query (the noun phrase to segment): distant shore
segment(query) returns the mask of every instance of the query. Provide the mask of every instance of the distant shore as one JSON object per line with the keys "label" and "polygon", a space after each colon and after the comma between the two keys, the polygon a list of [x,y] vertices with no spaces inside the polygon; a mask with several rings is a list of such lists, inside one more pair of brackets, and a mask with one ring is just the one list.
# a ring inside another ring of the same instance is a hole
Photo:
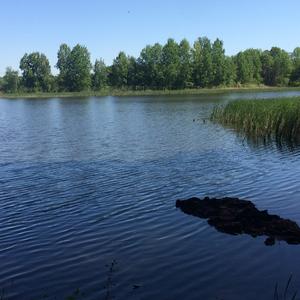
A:
{"label": "distant shore", "polygon": [[175,95],[193,95],[212,94],[216,94],[236,92],[268,92],[291,91],[300,91],[300,87],[273,87],[262,85],[260,86],[229,87],[209,88],[188,89],[174,90],[128,90],[106,89],[98,91],[67,92],[51,92],[21,93],[5,94],[0,92],[0,98],[5,99],[24,99],[47,98],[72,98],[76,97],[80,98],[93,97],[120,96],[152,96]]}

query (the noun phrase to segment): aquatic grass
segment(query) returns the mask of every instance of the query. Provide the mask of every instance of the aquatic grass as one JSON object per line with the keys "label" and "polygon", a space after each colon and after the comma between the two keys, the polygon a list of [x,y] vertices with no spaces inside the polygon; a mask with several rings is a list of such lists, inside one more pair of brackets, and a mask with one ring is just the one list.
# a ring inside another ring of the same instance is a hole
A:
{"label": "aquatic grass", "polygon": [[299,144],[300,140],[300,97],[296,97],[294,98],[273,99],[255,100],[239,100],[230,102],[224,106],[218,106],[214,108],[211,116],[211,120],[219,123],[225,126],[233,128],[238,132],[242,134],[247,138],[253,140],[266,142],[271,141],[275,141],[279,143],[292,144]]}

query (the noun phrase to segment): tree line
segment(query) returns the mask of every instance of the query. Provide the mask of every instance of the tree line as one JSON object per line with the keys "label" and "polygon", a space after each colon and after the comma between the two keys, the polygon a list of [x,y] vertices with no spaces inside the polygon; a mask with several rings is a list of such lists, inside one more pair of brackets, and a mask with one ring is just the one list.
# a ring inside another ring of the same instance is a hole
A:
{"label": "tree line", "polygon": [[270,86],[300,86],[300,47],[295,48],[293,52],[289,53],[279,47],[273,47],[269,50],[248,49],[232,56],[226,56],[222,40],[218,39],[212,42],[206,37],[200,37],[191,45],[185,38],[178,44],[174,39],[170,39],[163,45],[158,43],[146,46],[137,58],[128,55],[121,51],[111,65],[107,66],[102,59],[97,59],[92,65],[89,51],[86,47],[78,44],[72,48],[65,43],[60,46],[57,55],[57,62],[55,66],[59,72],[56,76],[52,75],[49,61],[45,54],[39,52],[27,53],[21,58],[19,66],[21,73],[8,67],[4,76],[0,80],[0,89],[5,93],[28,92],[75,92],[91,90],[98,91],[109,87],[113,88],[138,90],[151,89],[175,89],[235,86],[250,84],[264,84]]}

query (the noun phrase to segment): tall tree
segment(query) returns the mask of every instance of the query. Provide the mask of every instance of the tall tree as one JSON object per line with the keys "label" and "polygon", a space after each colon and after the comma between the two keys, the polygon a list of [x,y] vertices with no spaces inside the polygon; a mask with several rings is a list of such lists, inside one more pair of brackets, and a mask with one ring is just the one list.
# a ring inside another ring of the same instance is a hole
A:
{"label": "tall tree", "polygon": [[247,49],[246,51],[240,52],[236,55],[235,60],[237,68],[237,80],[241,83],[261,83],[262,80],[261,75],[262,71],[261,56],[261,51],[256,49]]}
{"label": "tall tree", "polygon": [[111,85],[116,87],[121,88],[127,87],[128,81],[128,77],[129,59],[125,53],[124,52],[120,52],[116,58],[115,58],[111,67],[110,79]]}
{"label": "tall tree", "polygon": [[300,47],[296,47],[293,51],[291,55],[291,59],[292,59],[293,66],[298,67],[300,66]]}
{"label": "tall tree", "polygon": [[183,88],[192,87],[192,71],[191,52],[191,48],[189,42],[185,39],[184,39],[180,42],[179,47],[179,62],[180,66],[179,67],[179,71],[177,81],[177,87],[179,88]]}
{"label": "tall tree", "polygon": [[18,91],[19,83],[19,76],[18,71],[13,70],[11,67],[7,67],[6,70],[5,74],[2,79],[2,88],[4,92],[9,93],[14,93]]}
{"label": "tall tree", "polygon": [[127,84],[130,88],[134,89],[138,89],[138,88],[141,84],[141,69],[139,64],[135,57],[131,56],[128,59],[128,79]]}
{"label": "tall tree", "polygon": [[69,46],[66,44],[61,44],[59,50],[57,54],[57,62],[56,66],[59,70],[60,71],[57,80],[58,78],[58,83],[61,89],[64,90],[64,89],[67,90],[69,89],[69,84],[67,76],[68,71],[69,67],[71,50]]}
{"label": "tall tree", "polygon": [[248,59],[247,55],[243,52],[239,52],[235,57],[235,61],[237,70],[237,81],[242,84],[249,83],[252,81],[252,68],[251,63]]}
{"label": "tall tree", "polygon": [[24,86],[27,90],[32,91],[49,91],[50,87],[51,73],[50,65],[48,59],[44,54],[38,52],[34,52],[30,54],[25,54],[22,58],[20,62],[20,68],[22,71],[22,78]]}
{"label": "tall tree", "polygon": [[237,75],[236,66],[232,57],[226,57],[225,60],[224,77],[225,81],[225,85],[230,86],[232,86],[236,84],[237,79]]}
{"label": "tall tree", "polygon": [[246,52],[250,58],[251,59],[252,69],[253,70],[252,77],[254,82],[257,83],[262,83],[262,68],[261,57],[262,53],[261,50],[255,49],[247,49]]}
{"label": "tall tree", "polygon": [[213,86],[217,86],[225,84],[226,80],[226,62],[225,51],[223,47],[223,43],[221,40],[217,39],[213,42],[212,49],[212,55],[213,75]]}
{"label": "tall tree", "polygon": [[286,85],[289,83],[289,79],[292,69],[292,63],[289,54],[284,50],[277,47],[272,47],[270,51],[264,51],[262,58],[263,72],[263,76],[265,84],[275,86]]}
{"label": "tall tree", "polygon": [[68,65],[67,70],[66,76],[67,80],[67,85],[70,91],[82,91],[90,89],[91,85],[91,72],[92,66],[90,60],[90,54],[87,48],[78,44],[72,49],[66,64]]}
{"label": "tall tree", "polygon": [[274,62],[273,58],[270,53],[271,52],[267,50],[263,52],[261,57],[262,67],[262,75],[264,84],[269,85],[274,85],[273,66]]}
{"label": "tall tree", "polygon": [[274,81],[276,85],[287,85],[289,82],[289,77],[291,73],[292,67],[292,66],[289,54],[284,50],[277,47],[273,47],[270,52],[274,60],[273,72],[274,76]]}
{"label": "tall tree", "polygon": [[179,72],[180,61],[179,52],[179,48],[178,44],[173,40],[175,39],[168,39],[167,43],[164,46],[162,50],[162,62],[164,81],[164,87],[171,89],[177,87],[177,83]]}
{"label": "tall tree", "polygon": [[300,84],[300,47],[296,47],[298,48],[295,48],[291,56],[292,60],[292,70],[290,80],[291,80],[291,84],[294,85],[299,86]]}
{"label": "tall tree", "polygon": [[62,44],[60,47],[57,55],[58,59],[56,66],[60,72],[58,76],[58,82],[61,90],[76,91],[81,91],[90,89],[91,85],[91,72],[92,66],[90,60],[90,53],[86,47],[78,44],[72,49],[66,44]]}
{"label": "tall tree", "polygon": [[107,68],[103,60],[101,58],[100,60],[96,60],[94,66],[93,71],[92,82],[92,86],[94,90],[100,90],[107,86],[107,79],[108,75]]}
{"label": "tall tree", "polygon": [[138,63],[140,67],[140,75],[141,85],[145,88],[150,88],[155,89],[163,87],[163,80],[162,57],[162,46],[157,43],[152,46],[148,45],[142,50],[138,59]]}
{"label": "tall tree", "polygon": [[213,83],[213,71],[212,52],[212,48],[210,40],[206,37],[198,39],[194,44],[193,55],[193,66],[194,64],[193,76],[195,85],[199,87],[210,87]]}

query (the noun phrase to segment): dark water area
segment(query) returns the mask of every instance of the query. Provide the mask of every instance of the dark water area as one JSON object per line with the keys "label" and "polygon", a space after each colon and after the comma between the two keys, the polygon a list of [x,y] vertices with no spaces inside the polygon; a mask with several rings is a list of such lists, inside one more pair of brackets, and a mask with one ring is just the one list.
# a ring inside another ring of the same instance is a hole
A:
{"label": "dark water area", "polygon": [[[300,223],[300,150],[267,146],[252,146],[238,138],[234,131],[202,119],[208,119],[214,105],[241,98],[267,98],[300,95],[300,92],[267,92],[200,96],[140,97],[111,97],[82,99],[0,100],[0,291],[9,299],[63,299],[79,288],[82,295],[79,299],[106,299],[108,288],[114,299],[267,299],[272,299],[276,282],[282,292],[289,277],[293,273],[290,291],[300,290],[300,246],[280,243],[268,248],[264,244],[264,237],[253,238],[246,235],[232,236],[217,231],[204,220],[184,214],[175,207],[176,200],[197,196],[224,197],[229,196],[252,200],[257,208]],[[116,261],[113,273],[108,272],[111,261]],[[110,276],[113,284],[106,285]]]}

